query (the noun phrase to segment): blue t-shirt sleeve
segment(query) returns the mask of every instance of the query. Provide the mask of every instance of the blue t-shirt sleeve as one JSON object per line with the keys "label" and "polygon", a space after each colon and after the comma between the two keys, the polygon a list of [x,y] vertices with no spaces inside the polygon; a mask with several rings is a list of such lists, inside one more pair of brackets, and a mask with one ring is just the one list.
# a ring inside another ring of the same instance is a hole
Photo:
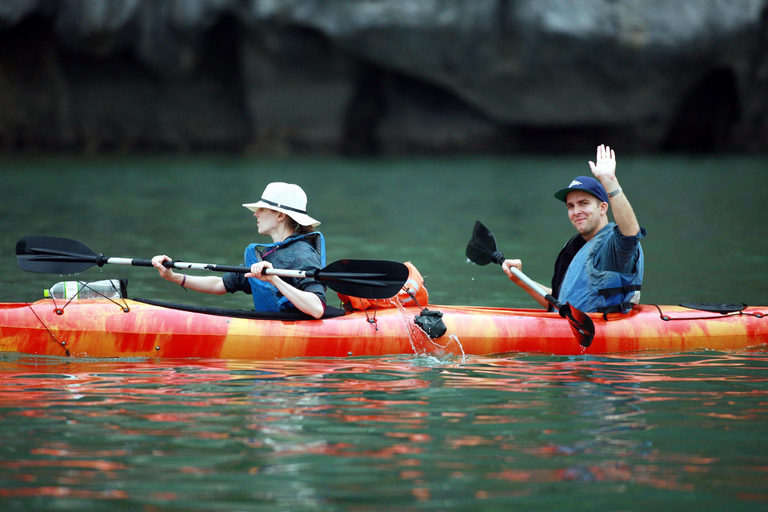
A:
{"label": "blue t-shirt sleeve", "polygon": [[633,273],[639,254],[640,239],[644,238],[646,234],[646,229],[641,227],[637,235],[633,236],[626,236],[621,233],[618,226],[614,226],[610,234],[606,238],[598,259],[595,263],[596,268],[603,270],[607,270],[624,273]]}

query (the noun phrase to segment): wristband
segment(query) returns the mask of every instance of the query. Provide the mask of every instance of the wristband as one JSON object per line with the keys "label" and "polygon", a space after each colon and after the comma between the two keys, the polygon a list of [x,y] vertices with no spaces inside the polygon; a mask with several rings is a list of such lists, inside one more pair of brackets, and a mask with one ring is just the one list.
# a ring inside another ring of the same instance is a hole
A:
{"label": "wristband", "polygon": [[185,287],[185,283],[187,278],[187,275],[183,275],[183,279],[180,285],[183,289]]}
{"label": "wristband", "polygon": [[619,188],[609,193],[608,192],[608,197],[611,198],[615,197],[617,195],[622,192],[622,188],[620,186]]}

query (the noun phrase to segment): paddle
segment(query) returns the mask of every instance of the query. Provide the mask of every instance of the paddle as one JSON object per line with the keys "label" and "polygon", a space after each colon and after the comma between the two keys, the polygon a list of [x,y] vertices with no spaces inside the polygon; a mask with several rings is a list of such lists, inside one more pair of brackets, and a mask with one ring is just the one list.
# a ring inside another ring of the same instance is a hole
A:
{"label": "paddle", "polygon": [[[585,313],[575,308],[568,303],[564,305],[558,302],[552,295],[547,293],[536,283],[515,267],[510,267],[512,273],[537,293],[541,294],[547,302],[557,309],[561,317],[566,318],[580,345],[584,347],[589,347],[594,337],[595,329],[592,319]],[[493,262],[501,265],[505,259],[504,255],[497,249],[495,237],[480,221],[476,221],[473,231],[473,235],[466,249],[466,255],[469,260],[479,265],[483,266]]]}
{"label": "paddle", "polygon": [[[385,299],[396,295],[401,289],[408,277],[409,270],[403,263],[381,260],[354,260],[349,259],[336,261],[321,269],[307,270],[295,270],[267,269],[265,273],[282,277],[311,278],[322,282],[335,291],[346,295],[370,299]],[[94,266],[101,267],[105,264],[115,264],[148,267],[153,267],[151,260],[106,257],[102,254],[97,254],[78,241],[58,237],[38,236],[27,236],[16,243],[17,262],[24,271],[53,274],[76,274]],[[175,261],[166,261],[164,265],[169,268],[244,273],[251,271],[249,267]]]}

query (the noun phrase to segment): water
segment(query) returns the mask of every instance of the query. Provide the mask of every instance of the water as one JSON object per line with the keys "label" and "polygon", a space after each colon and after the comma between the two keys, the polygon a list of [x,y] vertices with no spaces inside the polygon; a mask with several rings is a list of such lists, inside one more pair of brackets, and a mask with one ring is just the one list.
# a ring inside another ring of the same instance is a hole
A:
{"label": "water", "polygon": [[[768,502],[768,451],[764,438],[768,416],[768,350],[741,352],[562,357],[524,354],[443,360],[422,356],[274,361],[143,360],[93,361],[0,354],[0,509],[5,510],[386,510],[656,510],[665,505],[685,510],[764,510]],[[558,247],[573,233],[562,206],[550,196],[574,176],[588,172],[585,157],[367,160],[311,159],[261,160],[212,155],[191,157],[10,158],[0,161],[0,227],[0,301],[32,301],[61,277],[26,273],[16,267],[13,247],[19,238],[32,234],[71,237],[108,256],[147,258],[161,252],[188,261],[236,264],[256,225],[241,204],[257,199],[267,181],[299,182],[308,192],[310,214],[322,221],[331,261],[343,258],[379,258],[413,262],[425,277],[432,303],[533,307],[531,299],[505,279],[498,268],[467,265],[463,251],[478,218],[494,232],[504,254],[522,258],[528,276],[547,282]],[[619,157],[619,178],[648,234],[643,302],[665,304],[693,301],[768,303],[768,222],[763,214],[768,183],[767,158]],[[189,293],[160,279],[153,269],[108,266],[84,271],[77,279],[128,278],[130,296],[249,308],[245,295],[218,297]]]}
{"label": "water", "polygon": [[659,510],[661,506],[685,510],[764,510],[768,500],[768,450],[764,439],[768,410],[768,352],[702,353],[667,356],[567,358],[522,355],[503,358],[472,358],[464,363],[407,357],[341,360],[247,361],[80,361],[72,363],[40,358],[2,358],[0,387],[0,502],[5,510],[346,510],[367,511],[442,510]]}
{"label": "water", "polygon": [[[20,272],[14,261],[15,241],[27,235],[50,235],[78,239],[96,252],[118,257],[149,258],[159,253],[194,262],[236,264],[242,261],[242,249],[255,238],[255,220],[241,204],[257,200],[268,181],[282,180],[300,183],[309,195],[309,213],[319,219],[328,243],[328,259],[365,258],[411,261],[425,277],[432,303],[528,307],[536,306],[528,295],[513,286],[495,266],[477,267],[467,263],[464,254],[475,220],[481,220],[496,236],[501,252],[522,259],[524,272],[533,279],[548,283],[557,252],[574,231],[567,218],[564,205],[552,197],[554,191],[568,184],[574,175],[587,173],[590,154],[578,157],[367,160],[315,159],[258,160],[223,156],[0,159],[0,185],[4,193],[0,208],[0,301],[37,300],[53,277]],[[683,157],[624,157],[618,155],[619,179],[649,236],[643,242],[647,260],[642,302],[665,304],[696,301],[768,303],[768,217],[761,214],[768,202],[768,157],[693,158]],[[158,278],[153,269],[112,266],[87,271],[80,277],[92,280],[116,277],[129,278],[131,296],[248,307],[245,295],[220,297],[189,293]]]}

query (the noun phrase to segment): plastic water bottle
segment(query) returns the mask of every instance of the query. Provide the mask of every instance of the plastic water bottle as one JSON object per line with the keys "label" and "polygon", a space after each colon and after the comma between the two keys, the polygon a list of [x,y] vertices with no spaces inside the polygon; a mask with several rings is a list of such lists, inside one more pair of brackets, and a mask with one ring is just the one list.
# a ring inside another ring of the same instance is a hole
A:
{"label": "plastic water bottle", "polygon": [[121,292],[120,281],[116,279],[110,279],[92,282],[74,281],[66,281],[57,283],[49,289],[44,290],[44,296],[47,298],[62,299],[83,299],[106,298],[113,299],[121,297]]}

